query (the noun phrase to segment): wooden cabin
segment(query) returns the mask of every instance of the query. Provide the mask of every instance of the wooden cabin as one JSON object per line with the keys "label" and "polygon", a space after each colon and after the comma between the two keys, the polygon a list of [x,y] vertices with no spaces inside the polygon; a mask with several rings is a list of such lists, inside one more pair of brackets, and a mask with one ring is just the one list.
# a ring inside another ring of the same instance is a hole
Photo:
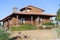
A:
{"label": "wooden cabin", "polygon": [[34,6],[30,5],[31,6],[27,6],[20,9],[20,12],[18,12],[16,7],[13,8],[13,10],[12,14],[11,14],[3,19],[1,20],[0,21],[1,22],[3,22],[3,28],[14,26],[24,24],[32,24],[36,26],[40,25],[41,23],[50,22],[51,22],[50,18],[55,17],[57,15],[45,14],[43,13],[45,10],[38,8]]}

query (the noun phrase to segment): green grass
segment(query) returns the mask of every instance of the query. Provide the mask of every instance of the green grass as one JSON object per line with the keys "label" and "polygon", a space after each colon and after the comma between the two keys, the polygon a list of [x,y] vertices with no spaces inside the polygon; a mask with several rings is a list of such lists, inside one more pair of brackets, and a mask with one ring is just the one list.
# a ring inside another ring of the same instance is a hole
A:
{"label": "green grass", "polygon": [[15,27],[15,26],[10,27],[10,29],[8,30],[13,31],[18,31],[29,30],[34,30],[35,28],[35,26],[31,24],[23,24],[23,25]]}

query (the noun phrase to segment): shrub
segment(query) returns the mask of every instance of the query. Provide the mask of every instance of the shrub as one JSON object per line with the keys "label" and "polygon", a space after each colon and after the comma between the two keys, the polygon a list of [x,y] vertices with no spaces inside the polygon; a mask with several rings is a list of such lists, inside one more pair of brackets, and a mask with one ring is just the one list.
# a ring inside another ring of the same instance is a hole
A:
{"label": "shrub", "polygon": [[51,22],[46,22],[48,23],[44,23],[41,25],[55,25],[55,24]]}
{"label": "shrub", "polygon": [[51,22],[46,22],[48,23],[42,23],[43,30],[44,29],[50,29],[54,28],[54,26],[55,24]]}
{"label": "shrub", "polygon": [[10,31],[18,31],[29,30],[34,30],[35,28],[35,26],[31,24],[23,24],[23,25],[15,27],[14,26],[9,28]]}
{"label": "shrub", "polygon": [[1,27],[0,29],[0,40],[9,40],[9,33],[5,32]]}

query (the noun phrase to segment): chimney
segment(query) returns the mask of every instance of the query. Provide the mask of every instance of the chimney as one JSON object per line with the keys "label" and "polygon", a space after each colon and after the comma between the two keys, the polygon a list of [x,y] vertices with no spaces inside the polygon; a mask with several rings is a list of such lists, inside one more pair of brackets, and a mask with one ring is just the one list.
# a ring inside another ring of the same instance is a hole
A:
{"label": "chimney", "polygon": [[17,7],[13,7],[13,11],[14,13],[18,12],[17,8],[18,9]]}

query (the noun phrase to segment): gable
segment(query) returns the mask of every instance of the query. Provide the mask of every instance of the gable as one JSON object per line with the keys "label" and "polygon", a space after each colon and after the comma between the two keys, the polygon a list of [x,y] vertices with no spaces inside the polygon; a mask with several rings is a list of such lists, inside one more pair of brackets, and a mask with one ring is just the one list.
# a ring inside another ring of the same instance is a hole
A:
{"label": "gable", "polygon": [[27,12],[31,13],[32,12],[37,13],[41,13],[45,11],[41,9],[33,6],[28,6],[26,7],[25,7],[21,9],[20,8],[21,12]]}

